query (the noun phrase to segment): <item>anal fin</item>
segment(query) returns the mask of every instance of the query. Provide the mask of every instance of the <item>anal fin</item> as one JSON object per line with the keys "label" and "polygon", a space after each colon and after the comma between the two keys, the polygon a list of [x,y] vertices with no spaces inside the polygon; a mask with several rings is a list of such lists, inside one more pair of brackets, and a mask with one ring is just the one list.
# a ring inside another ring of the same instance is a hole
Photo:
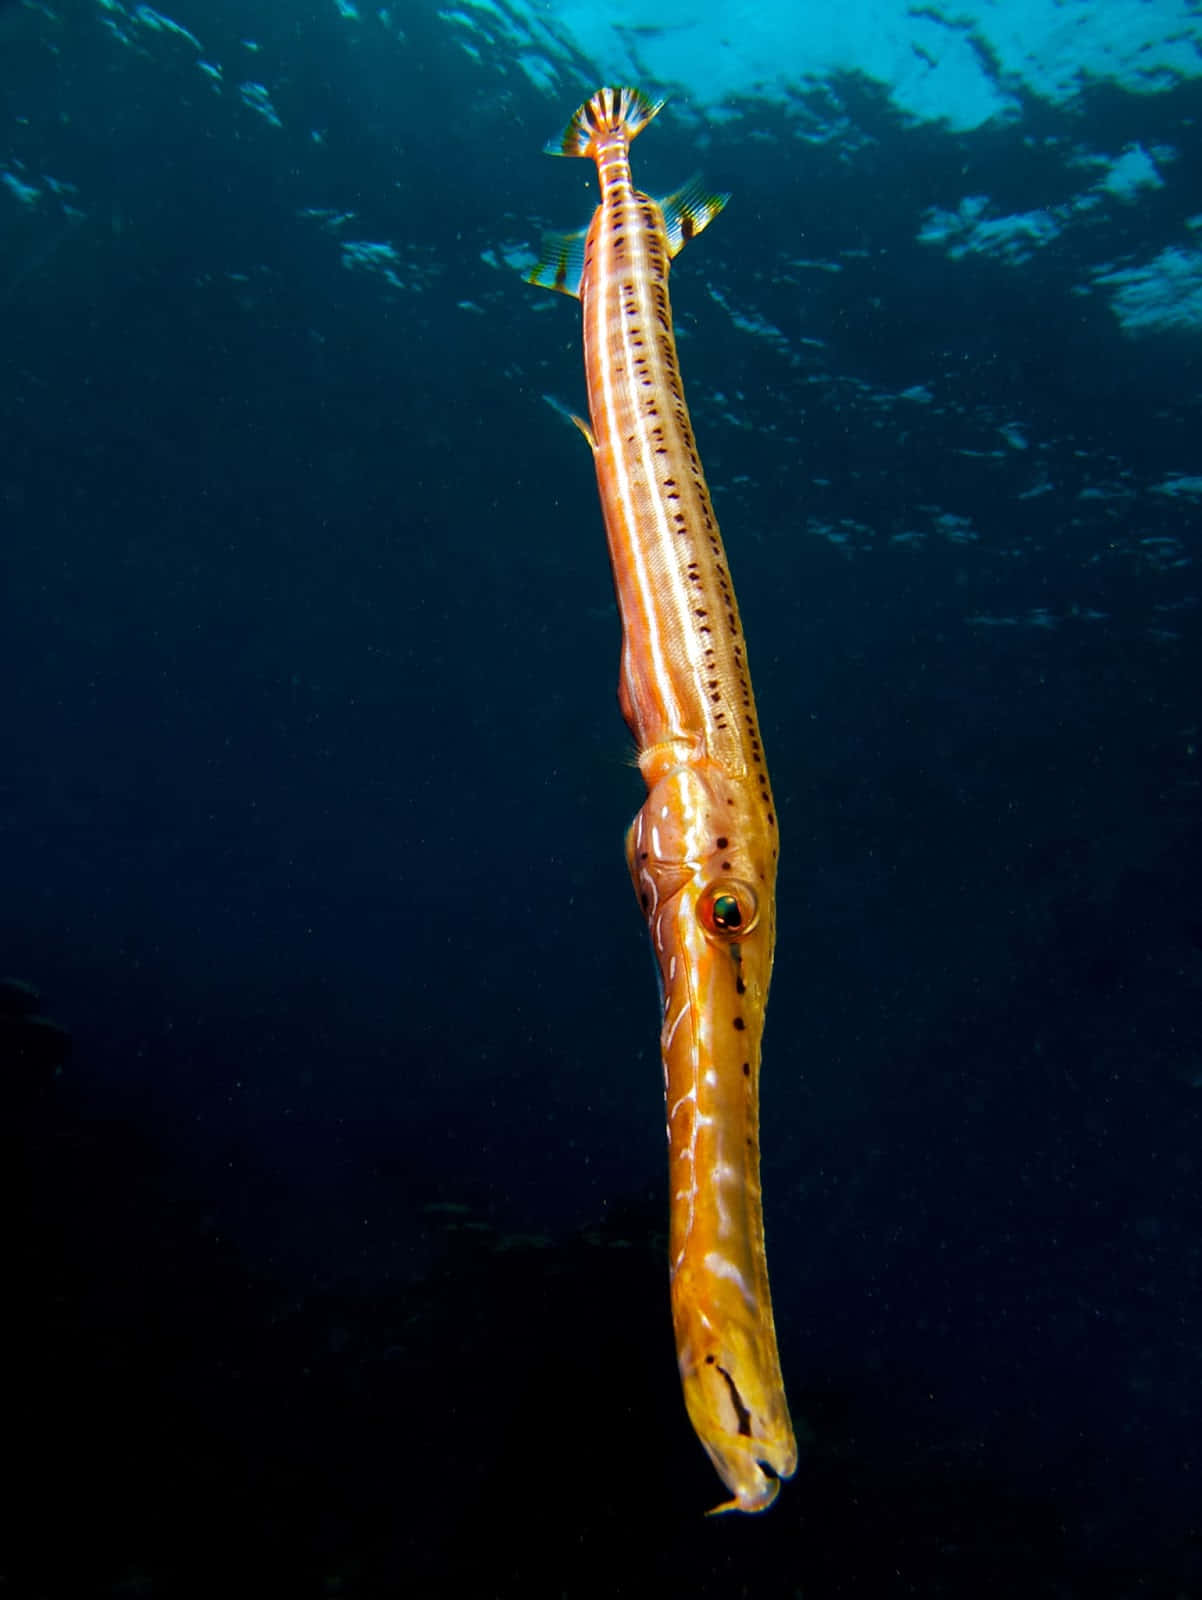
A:
{"label": "anal fin", "polygon": [[583,273],[587,228],[569,233],[545,233],[541,243],[538,262],[526,275],[526,282],[578,297]]}

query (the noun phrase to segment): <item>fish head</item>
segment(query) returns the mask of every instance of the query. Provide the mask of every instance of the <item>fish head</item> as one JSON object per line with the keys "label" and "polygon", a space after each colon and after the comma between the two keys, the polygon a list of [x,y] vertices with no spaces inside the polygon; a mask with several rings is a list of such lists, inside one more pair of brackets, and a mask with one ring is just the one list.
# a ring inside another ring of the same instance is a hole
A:
{"label": "fish head", "polygon": [[668,767],[655,778],[627,836],[627,859],[634,887],[646,919],[659,972],[666,1024],[687,1009],[699,1071],[751,1060],[756,1068],[773,962],[775,937],[776,834],[769,797],[742,775],[731,776],[715,763],[695,761]]}

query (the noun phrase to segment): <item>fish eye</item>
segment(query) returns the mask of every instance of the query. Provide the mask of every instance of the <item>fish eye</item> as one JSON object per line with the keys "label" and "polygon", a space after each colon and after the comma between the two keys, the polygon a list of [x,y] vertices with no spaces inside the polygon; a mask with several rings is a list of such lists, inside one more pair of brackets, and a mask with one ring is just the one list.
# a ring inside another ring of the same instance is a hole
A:
{"label": "fish eye", "polygon": [[707,934],[714,938],[726,941],[733,941],[743,937],[754,927],[758,917],[758,900],[751,886],[738,879],[721,879],[707,886],[698,903],[697,914]]}

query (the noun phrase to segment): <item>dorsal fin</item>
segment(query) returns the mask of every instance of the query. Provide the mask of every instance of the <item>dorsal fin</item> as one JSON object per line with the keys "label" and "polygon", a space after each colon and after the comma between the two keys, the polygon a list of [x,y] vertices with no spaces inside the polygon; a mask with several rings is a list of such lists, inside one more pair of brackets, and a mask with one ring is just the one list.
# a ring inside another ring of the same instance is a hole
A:
{"label": "dorsal fin", "polygon": [[686,184],[660,202],[664,218],[670,255],[675,257],[689,240],[702,231],[725,206],[730,198],[730,194],[717,194],[707,189],[698,175],[694,175]]}

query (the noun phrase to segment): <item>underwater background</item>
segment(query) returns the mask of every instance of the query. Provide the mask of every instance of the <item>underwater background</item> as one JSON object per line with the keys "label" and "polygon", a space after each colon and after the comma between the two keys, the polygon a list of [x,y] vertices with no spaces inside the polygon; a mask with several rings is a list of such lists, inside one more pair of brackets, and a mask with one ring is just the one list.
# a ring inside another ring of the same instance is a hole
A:
{"label": "underwater background", "polygon": [[[1202,1596],[1202,658],[1197,567],[1202,478],[1202,12],[1196,0],[701,5],[196,1],[166,13],[113,0],[0,2],[0,664],[6,689],[0,794],[0,1155],[7,1188],[5,1458],[21,1479],[2,1510],[4,1596],[701,1594],[719,1596]],[[670,101],[634,152],[636,182],[665,194],[697,170],[733,199],[671,278],[683,375],[743,614],[784,845],[762,1091],[765,1219],[781,1350],[803,1461],[766,1517],[704,1519],[720,1488],[683,1414],[668,1315],[663,1115],[654,976],[621,842],[643,792],[615,700],[619,635],[591,460],[560,411],[584,405],[578,306],[522,283],[541,230],[586,224],[596,192],[586,163],[545,160],[542,145],[600,83],[632,81]]]}

